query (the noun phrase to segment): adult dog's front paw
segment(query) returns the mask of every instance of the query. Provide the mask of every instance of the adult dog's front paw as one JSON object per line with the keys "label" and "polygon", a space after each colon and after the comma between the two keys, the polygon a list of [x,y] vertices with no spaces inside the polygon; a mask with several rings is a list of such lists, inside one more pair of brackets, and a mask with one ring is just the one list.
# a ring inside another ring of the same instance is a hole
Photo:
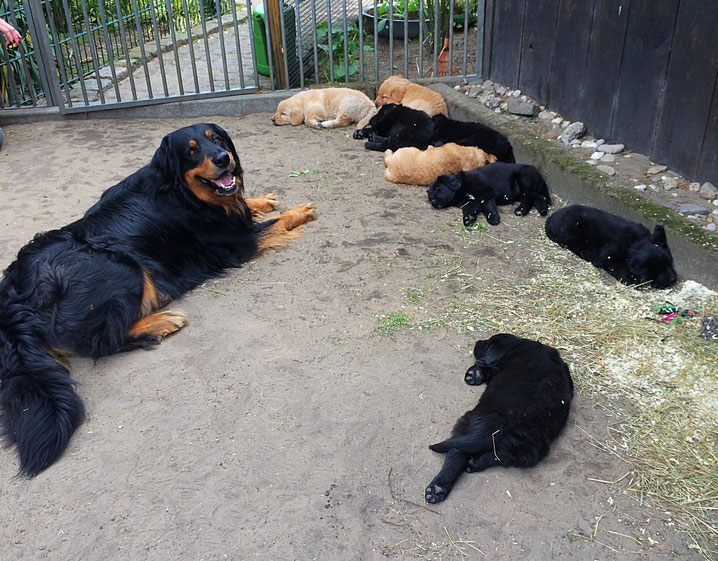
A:
{"label": "adult dog's front paw", "polygon": [[478,385],[482,384],[485,380],[483,373],[480,366],[474,365],[468,369],[465,375],[465,382],[470,385]]}
{"label": "adult dog's front paw", "polygon": [[448,495],[448,491],[444,488],[438,485],[432,483],[426,488],[425,495],[425,499],[427,503],[434,504],[443,501]]}

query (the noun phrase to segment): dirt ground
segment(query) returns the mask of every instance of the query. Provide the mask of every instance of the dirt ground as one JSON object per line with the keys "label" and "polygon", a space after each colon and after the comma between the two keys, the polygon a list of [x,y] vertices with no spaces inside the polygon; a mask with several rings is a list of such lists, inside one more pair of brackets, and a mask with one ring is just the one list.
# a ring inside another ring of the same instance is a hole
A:
{"label": "dirt ground", "polygon": [[[436,211],[428,205],[424,189],[385,183],[381,154],[366,152],[348,129],[328,131],[272,126],[267,113],[237,118],[207,118],[226,128],[239,148],[248,196],[277,192],[282,209],[315,200],[320,215],[296,242],[195,290],[170,306],[187,312],[191,323],[152,352],[130,352],[100,360],[73,359],[73,371],[88,414],[60,461],[32,480],[13,477],[18,466],[14,449],[0,451],[0,559],[265,560],[359,560],[404,558],[645,560],[700,559],[662,511],[649,510],[624,493],[632,466],[593,445],[613,422],[599,404],[577,393],[568,425],[547,458],[534,469],[495,469],[462,477],[445,503],[425,505],[422,492],[443,461],[426,446],[448,435],[455,420],[475,404],[482,390],[463,383],[475,339],[491,332],[462,333],[443,327],[381,335],[376,329],[385,315],[416,314],[451,299],[459,285],[447,274],[461,259],[481,263],[486,283],[504,283],[511,299],[511,282],[536,273],[526,236],[544,227],[535,211],[523,219],[502,211],[502,222],[476,243],[468,243],[456,210]],[[164,134],[191,121],[169,120],[57,122],[5,127],[6,140],[0,155],[0,261],[6,266],[34,233],[63,225],[81,216],[104,190],[147,162]],[[497,240],[514,242],[517,250],[507,254]]]}

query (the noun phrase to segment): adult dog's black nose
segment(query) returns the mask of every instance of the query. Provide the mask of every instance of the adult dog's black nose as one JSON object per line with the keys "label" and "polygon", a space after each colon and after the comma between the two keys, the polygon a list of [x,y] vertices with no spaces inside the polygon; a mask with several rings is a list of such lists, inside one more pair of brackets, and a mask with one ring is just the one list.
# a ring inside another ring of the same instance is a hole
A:
{"label": "adult dog's black nose", "polygon": [[213,159],[213,163],[218,167],[222,167],[223,168],[228,166],[230,161],[229,154],[225,151],[223,151]]}

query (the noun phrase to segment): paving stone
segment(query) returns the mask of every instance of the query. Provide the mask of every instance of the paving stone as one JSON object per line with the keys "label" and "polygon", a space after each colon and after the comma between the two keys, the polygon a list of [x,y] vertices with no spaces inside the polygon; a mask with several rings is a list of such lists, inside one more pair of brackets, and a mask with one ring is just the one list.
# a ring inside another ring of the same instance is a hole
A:
{"label": "paving stone", "polygon": [[678,211],[680,214],[689,215],[707,216],[711,212],[710,209],[702,206],[691,203],[681,204]]}
{"label": "paving stone", "polygon": [[664,172],[668,169],[666,165],[651,165],[646,172],[648,175],[652,175]]}
{"label": "paving stone", "polygon": [[538,115],[539,111],[538,105],[527,101],[513,98],[508,101],[507,109],[510,113],[518,115],[528,116],[532,117]]}
{"label": "paving stone", "polygon": [[623,144],[603,144],[598,146],[598,150],[607,153],[611,154],[615,154],[619,153],[623,151],[625,147]]}
{"label": "paving stone", "polygon": [[613,176],[617,173],[616,172],[614,168],[610,166],[602,164],[598,165],[597,164],[597,169],[609,175],[609,176]]}

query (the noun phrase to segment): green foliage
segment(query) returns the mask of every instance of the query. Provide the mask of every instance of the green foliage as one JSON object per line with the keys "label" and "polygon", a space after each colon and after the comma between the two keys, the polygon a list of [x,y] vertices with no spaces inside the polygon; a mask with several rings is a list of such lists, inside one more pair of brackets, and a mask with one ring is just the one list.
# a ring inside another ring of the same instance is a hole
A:
{"label": "green foliage", "polygon": [[[20,8],[14,11],[15,17],[17,21],[15,26],[22,37],[21,44],[27,67],[27,72],[21,58],[21,49],[19,45],[6,47],[9,65],[5,63],[4,57],[0,58],[0,93],[5,104],[9,105],[15,102],[13,86],[9,82],[13,77],[19,94],[21,103],[28,101],[32,95],[33,87],[35,92],[42,92],[42,85],[39,70],[33,53],[33,44],[29,32],[24,10]],[[10,8],[8,0],[0,0],[0,15],[9,13]],[[13,19],[5,15],[3,19],[14,24]],[[6,36],[2,35],[3,42]]]}
{"label": "green foliage", "polygon": [[398,330],[411,328],[413,320],[413,317],[409,315],[394,312],[388,315],[382,315],[378,316],[378,322],[375,328],[376,333],[382,336],[389,336],[393,337]]}
{"label": "green foliage", "polygon": [[[420,4],[420,0],[406,0],[406,7],[405,0],[393,0],[393,19],[419,19]],[[391,4],[389,1],[385,0],[377,5],[377,15],[380,21],[384,21],[384,25],[389,17]],[[424,0],[423,8],[426,17],[429,13],[428,3],[432,0]],[[408,11],[408,18],[404,17]]]}
{"label": "green foliage", "polygon": [[[345,69],[344,47],[345,37],[343,26],[333,27],[331,31],[331,41],[329,37],[329,29],[328,22],[324,21],[316,27],[316,33],[317,47],[324,53],[320,67],[320,71],[326,79],[330,80],[329,54],[331,51],[331,60],[334,78],[339,80],[344,79],[348,80],[359,73],[360,47],[358,24],[353,23],[346,28],[346,47],[347,56]],[[373,51],[373,47],[364,43],[363,51]]]}

